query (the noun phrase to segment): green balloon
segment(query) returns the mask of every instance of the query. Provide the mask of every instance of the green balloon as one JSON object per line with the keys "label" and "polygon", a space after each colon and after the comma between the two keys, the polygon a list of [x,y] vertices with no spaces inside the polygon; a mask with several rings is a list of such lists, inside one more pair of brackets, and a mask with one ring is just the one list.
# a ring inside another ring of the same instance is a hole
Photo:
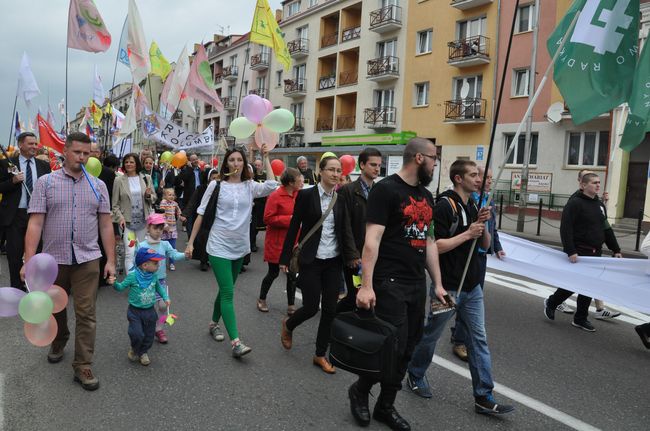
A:
{"label": "green balloon", "polygon": [[231,122],[229,130],[231,136],[240,139],[244,139],[251,136],[255,132],[257,125],[244,117],[238,117]]}
{"label": "green balloon", "polygon": [[89,173],[95,177],[98,177],[101,173],[102,169],[102,165],[101,163],[97,158],[93,157],[89,157],[88,161],[86,163],[85,167],[88,173]]}
{"label": "green balloon", "polygon": [[161,154],[160,159],[159,159],[161,163],[170,163],[173,157],[173,155],[170,151],[166,151]]}
{"label": "green balloon", "polygon": [[277,133],[283,133],[289,130],[294,127],[295,122],[295,118],[292,112],[288,111],[290,110],[279,108],[281,109],[276,109],[266,115],[262,122],[263,126]]}
{"label": "green balloon", "polygon": [[33,291],[24,296],[19,303],[19,314],[24,321],[34,324],[39,324],[45,322],[52,314],[54,306],[52,299],[46,292],[38,291]]}
{"label": "green balloon", "polygon": [[327,157],[337,157],[335,153],[331,152],[327,151],[329,152],[325,152],[321,157],[321,160]]}

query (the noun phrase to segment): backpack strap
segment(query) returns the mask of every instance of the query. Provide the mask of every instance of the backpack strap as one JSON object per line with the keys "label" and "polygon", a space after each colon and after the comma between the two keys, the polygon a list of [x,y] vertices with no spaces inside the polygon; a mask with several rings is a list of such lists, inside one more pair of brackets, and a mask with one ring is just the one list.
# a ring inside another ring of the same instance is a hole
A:
{"label": "backpack strap", "polygon": [[449,197],[447,196],[442,196],[446,202],[447,201],[452,210],[454,216],[452,224],[451,224],[449,229],[450,233],[450,237],[451,237],[455,236],[459,223],[459,217],[457,205],[455,201]]}

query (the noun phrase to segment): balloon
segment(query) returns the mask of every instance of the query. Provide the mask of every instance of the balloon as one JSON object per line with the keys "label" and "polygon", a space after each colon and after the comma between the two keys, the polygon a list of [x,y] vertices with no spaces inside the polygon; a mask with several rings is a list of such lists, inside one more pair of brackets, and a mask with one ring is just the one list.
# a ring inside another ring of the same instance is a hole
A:
{"label": "balloon", "polygon": [[201,172],[205,169],[206,163],[205,161],[201,160],[198,163],[199,167]]}
{"label": "balloon", "polygon": [[282,108],[274,110],[263,118],[262,125],[265,127],[275,132],[279,133],[283,133],[289,130],[294,127],[295,123],[295,118],[293,114],[288,110]]}
{"label": "balloon", "polygon": [[53,285],[53,286],[45,292],[49,295],[53,302],[53,313],[57,313],[61,311],[66,308],[68,301],[68,296],[64,289],[57,285]]}
{"label": "balloon", "polygon": [[24,327],[24,333],[28,341],[35,346],[40,347],[44,347],[50,345],[56,337],[58,329],[58,326],[54,316],[50,315],[49,319],[39,324],[34,324],[25,322]]}
{"label": "balloon", "polygon": [[45,322],[52,313],[54,304],[51,298],[47,293],[39,291],[33,291],[24,296],[19,303],[19,313],[22,319],[30,323],[37,324]]}
{"label": "balloon", "polygon": [[280,175],[284,172],[285,168],[284,162],[280,159],[276,159],[272,161],[271,160],[271,164],[272,170],[275,176],[279,176]]}
{"label": "balloon", "polygon": [[173,155],[170,151],[166,151],[162,153],[159,159],[161,163],[166,163],[164,164],[170,163],[173,157]]}
{"label": "balloon", "polygon": [[182,153],[180,154],[186,155],[186,151],[184,150],[180,150],[179,153]]}
{"label": "balloon", "polygon": [[249,121],[256,124],[260,124],[267,113],[267,109],[263,99],[259,96],[254,94],[250,94],[243,99],[241,107],[242,113]]}
{"label": "balloon", "polygon": [[257,125],[249,120],[245,117],[238,117],[231,122],[229,129],[229,134],[239,139],[243,139],[248,137],[255,132]]}
{"label": "balloon", "polygon": [[212,158],[212,167],[217,167],[218,165],[218,158],[214,157],[216,158]]}
{"label": "balloon", "polygon": [[340,161],[342,166],[342,175],[345,176],[349,175],[350,173],[354,171],[356,164],[355,158],[350,155],[344,155],[340,157]]}
{"label": "balloon", "polygon": [[257,127],[255,134],[255,143],[257,147],[261,149],[263,143],[266,143],[269,151],[273,149],[277,144],[279,140],[279,135],[276,133],[263,127]]}
{"label": "balloon", "polygon": [[85,165],[87,172],[94,176],[94,177],[98,177],[101,173],[102,169],[102,165],[101,163],[97,158],[93,157],[89,157]]}
{"label": "balloon", "polygon": [[267,99],[263,98],[263,101],[265,106],[266,112],[265,114],[268,114],[273,111],[273,104]]}
{"label": "balloon", "polygon": [[27,293],[23,291],[12,287],[2,287],[0,290],[0,317],[12,317],[18,315],[18,306],[20,301]]}
{"label": "balloon", "polygon": [[320,160],[321,160],[327,157],[337,157],[335,153],[329,151],[327,152],[326,152],[322,155]]}
{"label": "balloon", "polygon": [[46,253],[40,253],[35,255],[29,260],[25,266],[25,281],[29,290],[32,291],[41,291],[43,292],[50,288],[55,281],[58,273],[58,266],[54,257]]}
{"label": "balloon", "polygon": [[179,169],[183,167],[187,164],[187,155],[181,152],[177,152],[173,157],[171,161],[171,164],[175,167]]}

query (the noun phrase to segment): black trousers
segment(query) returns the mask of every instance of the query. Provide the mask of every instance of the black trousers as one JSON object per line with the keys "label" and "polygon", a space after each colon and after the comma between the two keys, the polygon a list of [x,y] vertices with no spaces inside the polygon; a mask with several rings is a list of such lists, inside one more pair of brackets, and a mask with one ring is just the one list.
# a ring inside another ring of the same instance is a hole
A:
{"label": "black trousers", "polygon": [[302,264],[297,281],[297,287],[301,289],[303,298],[302,305],[286,322],[287,328],[292,331],[301,324],[317,314],[319,304],[321,304],[321,315],[316,340],[316,356],[325,356],[329,344],[331,324],[335,316],[338,296],[341,285],[342,262],[340,256],[328,259],[315,259],[311,264]]}
{"label": "black trousers", "polygon": [[342,299],[338,302],[337,309],[337,313],[341,313],[355,310],[356,304],[356,299],[357,289],[354,285],[352,277],[357,271],[357,269],[353,269],[346,266],[343,268],[345,282],[347,290],[347,295]]}
{"label": "black trousers", "polygon": [[23,264],[24,244],[28,221],[28,217],[27,210],[18,208],[12,223],[6,227],[6,247],[11,286],[18,289],[25,290],[24,284],[20,278],[20,270]]}
{"label": "black trousers", "polygon": [[[266,300],[267,295],[273,282],[279,275],[279,264],[268,262],[268,271],[262,282],[259,297],[262,300]],[[295,277],[293,273],[287,272],[286,278],[287,303],[291,306],[295,304]]]}
{"label": "black trousers", "polygon": [[397,327],[398,351],[393,373],[384,376],[379,380],[366,377],[360,377],[358,383],[359,391],[368,392],[375,383],[381,383],[381,391],[377,402],[382,406],[393,406],[397,393],[402,388],[401,383],[406,373],[409,362],[416,346],[422,337],[425,313],[426,291],[426,280],[416,281],[399,280],[394,278],[389,278],[384,280],[373,280],[373,286],[376,297],[375,314],[380,318],[392,324]]}

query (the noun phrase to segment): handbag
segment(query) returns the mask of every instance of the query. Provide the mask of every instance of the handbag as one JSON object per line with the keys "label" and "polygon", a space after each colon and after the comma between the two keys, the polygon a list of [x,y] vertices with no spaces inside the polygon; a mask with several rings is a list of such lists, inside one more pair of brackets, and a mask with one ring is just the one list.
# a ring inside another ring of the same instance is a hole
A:
{"label": "handbag", "polygon": [[300,254],[304,245],[322,225],[333,209],[334,205],[336,202],[338,194],[334,192],[333,196],[326,210],[318,221],[308,232],[298,244],[293,248],[291,256],[289,262],[288,268],[291,273],[298,274],[299,272],[299,260]]}
{"label": "handbag", "polygon": [[377,317],[373,310],[356,309],[355,311],[340,313],[334,318],[331,328],[329,359],[334,366],[360,376],[378,379],[382,377],[390,376],[394,371],[398,348],[397,327]]}
{"label": "handbag", "polygon": [[215,188],[211,195],[205,210],[200,228],[194,241],[194,249],[192,259],[197,260],[201,260],[201,257],[207,253],[206,249],[210,231],[215,219],[220,188],[220,181],[217,181]]}

